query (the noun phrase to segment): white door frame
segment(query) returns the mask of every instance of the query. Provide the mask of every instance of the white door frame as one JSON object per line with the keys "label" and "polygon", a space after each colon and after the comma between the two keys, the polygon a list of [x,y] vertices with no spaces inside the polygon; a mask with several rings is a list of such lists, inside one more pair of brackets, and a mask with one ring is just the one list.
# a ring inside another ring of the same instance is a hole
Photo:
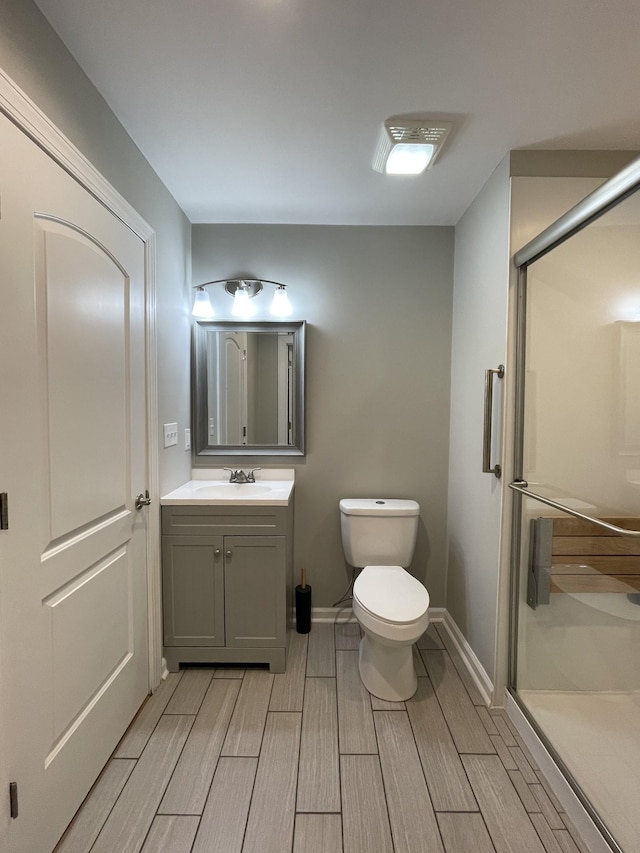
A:
{"label": "white door frame", "polygon": [[148,639],[149,647],[149,687],[152,692],[160,684],[162,673],[162,646],[160,556],[158,441],[157,374],[156,363],[156,293],[155,232],[151,227],[47,117],[0,67],[0,110],[114,215],[144,242],[145,262],[146,390],[147,468],[153,509],[148,513],[147,536]]}

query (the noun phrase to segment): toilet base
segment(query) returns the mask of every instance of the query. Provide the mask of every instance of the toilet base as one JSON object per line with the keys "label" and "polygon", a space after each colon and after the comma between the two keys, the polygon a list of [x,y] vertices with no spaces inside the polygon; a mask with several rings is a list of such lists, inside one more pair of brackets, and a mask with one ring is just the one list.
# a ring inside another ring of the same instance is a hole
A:
{"label": "toilet base", "polygon": [[365,687],[372,695],[387,701],[403,701],[412,697],[417,689],[417,680],[413,658],[413,644],[407,645],[394,644],[388,645],[371,638],[366,631],[359,644],[359,670],[361,679]]}

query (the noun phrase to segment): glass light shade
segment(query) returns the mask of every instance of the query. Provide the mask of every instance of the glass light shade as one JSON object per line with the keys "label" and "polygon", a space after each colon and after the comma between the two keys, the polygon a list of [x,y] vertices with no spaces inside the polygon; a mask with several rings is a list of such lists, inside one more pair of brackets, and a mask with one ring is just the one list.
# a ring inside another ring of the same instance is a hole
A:
{"label": "glass light shade", "polygon": [[292,312],[292,307],[287,294],[286,290],[284,286],[279,286],[276,290],[270,308],[270,312],[273,316],[282,317],[290,316]]}
{"label": "glass light shade", "polygon": [[232,311],[232,315],[244,319],[249,318],[255,315],[256,309],[251,301],[247,291],[240,287],[236,291],[234,297]]}
{"label": "glass light shade", "polygon": [[193,308],[192,311],[192,316],[201,319],[208,319],[213,318],[215,313],[210,301],[209,294],[202,288],[195,289],[196,290]]}
{"label": "glass light shade", "polygon": [[385,168],[386,174],[399,175],[416,175],[422,173],[427,167],[435,151],[435,146],[431,144],[407,143],[399,143],[394,146],[389,154]]}

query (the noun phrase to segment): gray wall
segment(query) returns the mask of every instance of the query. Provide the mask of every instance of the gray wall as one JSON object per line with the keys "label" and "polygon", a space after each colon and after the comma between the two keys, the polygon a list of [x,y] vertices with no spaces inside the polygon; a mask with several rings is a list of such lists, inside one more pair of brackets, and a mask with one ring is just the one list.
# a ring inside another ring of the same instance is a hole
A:
{"label": "gray wall", "polygon": [[[296,318],[308,321],[306,381],[307,455],[296,462],[280,457],[278,463],[296,467],[295,520],[295,568],[306,567],[316,606],[329,606],[344,592],[349,576],[341,546],[338,502],[341,497],[376,496],[413,498],[421,503],[421,520],[417,550],[412,570],[428,586],[433,606],[445,606],[445,555],[453,240],[453,228],[413,227],[194,225],[193,230],[193,284],[243,274],[287,283]],[[219,318],[230,318],[231,299],[219,286],[211,294]],[[270,295],[258,297],[261,312],[256,319],[268,319]],[[242,464],[265,464],[248,456]]]}
{"label": "gray wall", "polygon": [[[190,224],[181,210],[117,120],[105,102],[31,0],[0,0],[0,66],[147,221],[155,229],[157,241],[158,365],[159,423],[178,421],[181,440],[183,428],[189,425],[189,376]],[[189,478],[191,455],[183,450],[179,441],[178,447],[160,450],[160,470],[161,492],[168,491]]]}
{"label": "gray wall", "polygon": [[[494,675],[502,498],[502,482],[490,474],[482,474],[483,398],[485,369],[505,363],[508,313],[510,196],[509,159],[505,158],[456,226],[454,282],[451,388],[451,417],[449,475],[447,608],[493,681]],[[495,380],[496,400],[494,423],[499,430],[504,381]],[[500,443],[497,439],[492,464],[498,461]]]}

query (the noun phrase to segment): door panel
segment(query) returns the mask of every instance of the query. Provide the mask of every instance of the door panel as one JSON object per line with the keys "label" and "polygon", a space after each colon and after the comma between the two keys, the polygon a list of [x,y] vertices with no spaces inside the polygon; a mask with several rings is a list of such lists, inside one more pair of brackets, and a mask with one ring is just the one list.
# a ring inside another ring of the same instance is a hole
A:
{"label": "door panel", "polygon": [[[127,371],[130,343],[126,320],[129,284],[127,275],[109,255],[108,250],[69,225],[39,216],[36,221],[37,252],[41,253],[36,285],[37,296],[46,308],[43,355],[50,456],[51,539],[55,541],[99,517],[122,508],[128,478],[127,419]],[[87,495],[87,477],[93,486]]]}
{"label": "door panel", "polygon": [[283,646],[285,642],[283,627],[286,623],[284,611],[286,604],[286,541],[284,536],[226,536],[224,540],[225,556],[225,609],[226,643],[228,647]]}
{"label": "door panel", "polygon": [[147,487],[144,349],[144,244],[3,116],[0,120],[0,278],[2,289],[0,348],[4,438],[0,445],[0,490],[10,493],[9,530],[0,533],[1,698],[5,748],[0,774],[0,787],[18,782],[20,816],[12,821],[0,814],[0,849],[23,853],[51,851],[148,692],[146,557],[146,511],[135,512],[133,496]]}
{"label": "door panel", "polygon": [[162,549],[164,639],[165,646],[225,646],[224,581],[222,562],[223,536],[163,536]]}

